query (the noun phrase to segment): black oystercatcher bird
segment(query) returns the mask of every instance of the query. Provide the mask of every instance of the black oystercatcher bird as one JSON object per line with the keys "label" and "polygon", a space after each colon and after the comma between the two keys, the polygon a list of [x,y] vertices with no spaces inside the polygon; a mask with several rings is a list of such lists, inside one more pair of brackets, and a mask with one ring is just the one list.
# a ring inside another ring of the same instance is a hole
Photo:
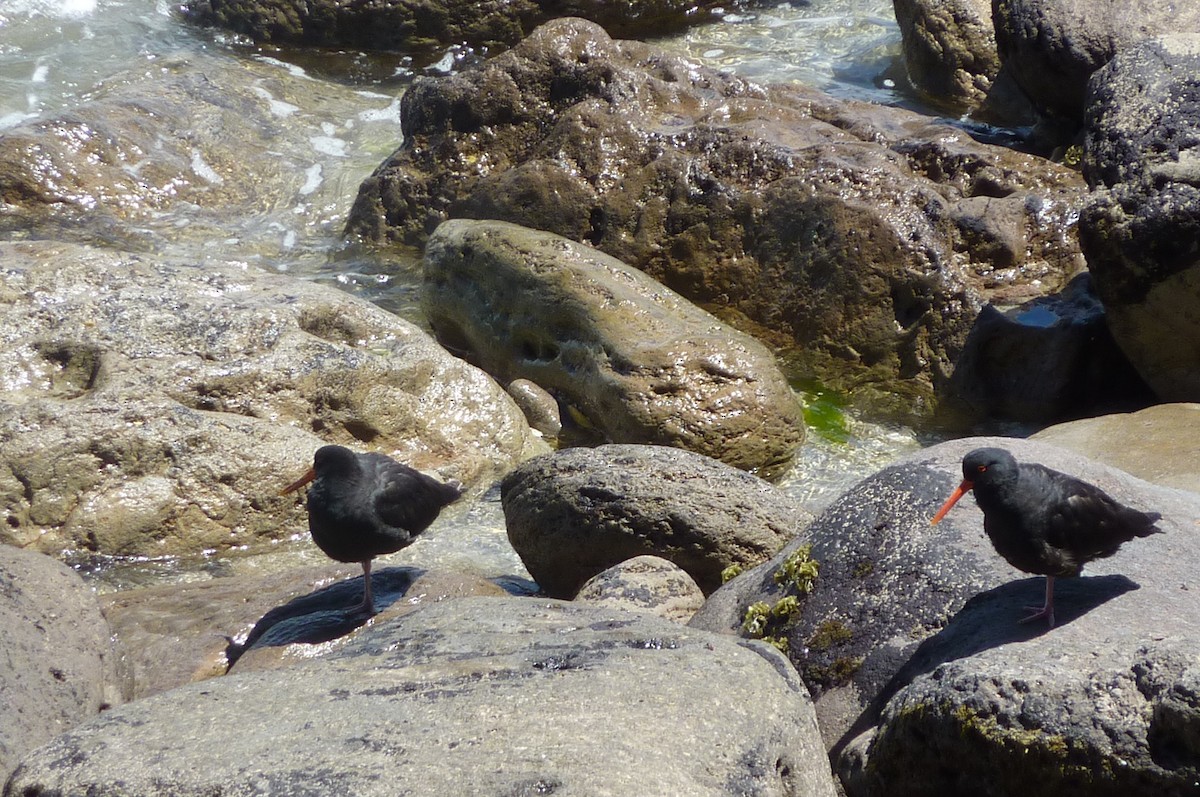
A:
{"label": "black oystercatcher bird", "polygon": [[364,573],[364,599],[354,612],[374,613],[371,583],[371,562],[374,557],[397,551],[407,546],[436,519],[443,507],[457,499],[462,493],[461,483],[454,481],[444,483],[379,453],[357,453],[339,445],[326,445],[315,451],[313,465],[305,475],[282,491],[280,495],[291,493],[312,481],[307,496],[310,532],[317,546],[327,555],[338,562],[360,562]]}
{"label": "black oystercatcher bird", "polygon": [[984,517],[984,529],[998,553],[1017,569],[1047,576],[1044,606],[1028,608],[1032,613],[1022,623],[1045,617],[1052,628],[1054,624],[1053,591],[1055,577],[1078,576],[1086,562],[1113,555],[1126,541],[1163,531],[1154,525],[1161,517],[1160,513],[1145,513],[1120,504],[1097,487],[1038,464],[1019,464],[1009,452],[998,448],[980,448],[967,453],[962,462],[964,480],[930,521],[936,525],[965,493],[972,490]]}

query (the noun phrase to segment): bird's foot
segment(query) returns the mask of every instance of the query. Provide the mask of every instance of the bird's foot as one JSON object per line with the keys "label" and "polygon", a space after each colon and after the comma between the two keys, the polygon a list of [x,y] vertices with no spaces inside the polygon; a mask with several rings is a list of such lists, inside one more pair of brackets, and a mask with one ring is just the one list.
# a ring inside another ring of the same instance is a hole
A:
{"label": "bird's foot", "polygon": [[1026,606],[1025,610],[1031,613],[1018,622],[1029,623],[1044,618],[1047,620],[1047,624],[1049,628],[1053,628],[1055,624],[1054,610],[1052,606]]}

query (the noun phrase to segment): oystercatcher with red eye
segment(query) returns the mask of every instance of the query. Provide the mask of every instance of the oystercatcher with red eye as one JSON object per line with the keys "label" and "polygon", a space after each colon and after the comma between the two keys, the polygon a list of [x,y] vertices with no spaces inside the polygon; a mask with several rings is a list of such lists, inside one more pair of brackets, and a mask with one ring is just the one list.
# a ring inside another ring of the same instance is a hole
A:
{"label": "oystercatcher with red eye", "polygon": [[1045,618],[1052,629],[1055,623],[1053,596],[1055,578],[1078,576],[1086,562],[1113,555],[1125,541],[1163,532],[1154,524],[1162,518],[1158,512],[1144,512],[1122,505],[1095,486],[1038,464],[1018,463],[1010,453],[1000,448],[979,448],[968,453],[962,461],[963,481],[930,521],[936,525],[969,490],[984,515],[984,529],[997,552],[1013,566],[1028,573],[1046,575],[1045,601],[1042,607],[1029,607],[1030,614],[1022,623]]}

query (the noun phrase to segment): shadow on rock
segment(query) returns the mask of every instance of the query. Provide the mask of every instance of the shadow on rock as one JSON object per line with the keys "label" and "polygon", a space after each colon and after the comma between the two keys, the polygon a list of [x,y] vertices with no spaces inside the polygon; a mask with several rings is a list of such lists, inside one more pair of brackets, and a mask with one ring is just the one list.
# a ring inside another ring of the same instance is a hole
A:
{"label": "shadow on rock", "polygon": [[392,567],[373,571],[372,579],[377,615],[371,615],[354,611],[362,597],[364,585],[362,576],[346,579],[273,608],[261,617],[242,643],[230,642],[226,654],[230,669],[250,648],[279,647],[295,644],[319,644],[343,637],[365,624],[375,616],[386,611],[408,592],[413,583],[426,572],[422,569],[409,567]]}
{"label": "shadow on rock", "polygon": [[[878,724],[882,710],[895,695],[918,677],[931,672],[943,663],[972,656],[995,647],[1016,642],[1025,642],[1052,632],[1042,620],[1022,624],[1025,606],[1040,606],[1044,593],[1044,578],[1035,577],[1012,581],[974,596],[951,619],[945,628],[923,642],[904,665],[880,691],[847,732],[829,751],[836,772],[840,755],[855,738]],[[1123,575],[1100,576],[1058,579],[1055,590],[1056,629],[1065,626],[1122,594],[1139,589],[1139,585]]]}

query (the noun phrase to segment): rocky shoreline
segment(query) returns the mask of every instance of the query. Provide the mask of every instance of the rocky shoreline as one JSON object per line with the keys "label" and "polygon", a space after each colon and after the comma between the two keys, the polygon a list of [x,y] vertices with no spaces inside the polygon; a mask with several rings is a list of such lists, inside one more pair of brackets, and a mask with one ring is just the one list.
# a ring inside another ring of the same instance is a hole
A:
{"label": "rocky shoreline", "polygon": [[[1029,153],[985,144],[919,113],[835,100],[814,90],[750,84],[530,3],[474,68],[417,82],[402,98],[403,143],[360,187],[345,233],[361,242],[422,246],[428,331],[338,290],[232,261],[193,263],[160,253],[175,202],[230,214],[297,195],[303,176],[276,158],[289,138],[250,78],[227,66],[165,74],[140,97],[123,92],[0,134],[0,408],[0,621],[10,665],[0,673],[0,766],[5,796],[81,794],[924,794],[1187,795],[1200,788],[1197,420],[1200,328],[1192,77],[1200,68],[1200,39],[1151,16],[1088,57],[1047,44],[1092,30],[1067,1],[999,4],[992,37],[978,35],[985,3],[962,2],[960,39],[920,3],[896,3],[914,82],[984,114],[1020,107],[1046,149],[1078,150],[1083,173]],[[277,492],[319,444],[379,450],[466,484],[468,502],[500,487],[509,541],[544,593],[530,597],[465,571],[380,566],[375,618],[346,616],[362,585],[336,565],[97,595],[59,559],[73,553],[147,558],[266,550],[305,528],[302,504]],[[1136,507],[1162,512],[1164,534],[1131,545],[1062,586],[1059,626],[1049,631],[1015,623],[1039,587],[992,552],[973,508],[928,526],[966,451],[984,443],[1083,477]],[[1046,425],[1115,408],[1152,407],[1048,428],[1034,440],[967,437],[931,446],[871,474],[816,515],[771,485],[805,441],[801,409],[778,362],[785,356],[896,417],[937,417],[964,427],[988,417]],[[232,15],[271,20],[261,5],[208,1],[190,17],[252,33]],[[334,34],[321,3],[286,4],[309,43]],[[923,29],[978,52],[936,64],[914,52]],[[632,3],[626,36],[655,18]],[[1083,80],[1044,81],[1051,60]],[[1047,51],[1033,52],[1023,30],[1041,30]]]}

